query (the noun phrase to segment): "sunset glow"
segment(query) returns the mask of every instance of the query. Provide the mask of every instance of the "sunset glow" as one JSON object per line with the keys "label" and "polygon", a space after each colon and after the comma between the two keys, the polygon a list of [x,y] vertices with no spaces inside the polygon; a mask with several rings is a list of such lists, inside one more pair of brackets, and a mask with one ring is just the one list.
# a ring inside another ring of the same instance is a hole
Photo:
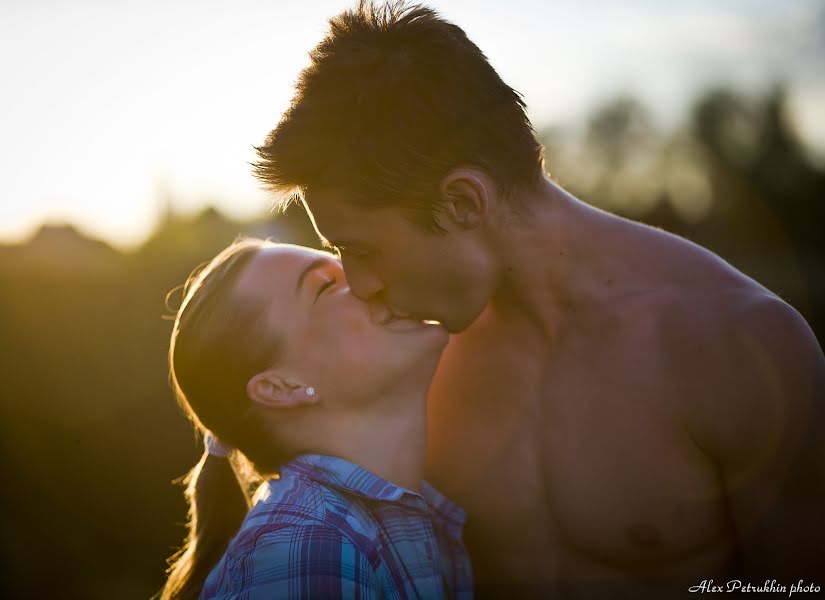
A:
{"label": "sunset glow", "polygon": [[[288,104],[296,75],[307,62],[307,51],[323,36],[326,18],[353,4],[342,0],[296,3],[246,1],[232,4],[193,1],[132,3],[89,0],[78,3],[9,1],[0,5],[0,67],[4,88],[0,121],[0,244],[23,240],[45,221],[70,222],[88,233],[127,248],[144,240],[166,208],[186,213],[211,204],[238,218],[265,211],[268,199],[251,175],[248,163],[254,159],[253,145],[260,142]],[[631,93],[641,98],[665,127],[677,124],[698,89],[717,81],[759,90],[781,80],[790,86],[794,121],[808,145],[820,153],[825,145],[825,117],[817,107],[825,106],[825,76],[816,63],[823,42],[813,26],[816,4],[812,1],[774,3],[765,1],[652,3],[644,0],[618,3],[595,0],[574,3],[517,1],[502,5],[494,1],[442,0],[430,3],[461,26],[487,54],[504,79],[524,95],[537,128],[574,123],[609,96]]]}

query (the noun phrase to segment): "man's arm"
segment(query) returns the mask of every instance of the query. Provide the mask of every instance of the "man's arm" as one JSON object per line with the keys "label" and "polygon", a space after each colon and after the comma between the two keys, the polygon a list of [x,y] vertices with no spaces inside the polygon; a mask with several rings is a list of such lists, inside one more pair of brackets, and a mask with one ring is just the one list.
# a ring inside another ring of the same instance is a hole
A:
{"label": "man's arm", "polygon": [[741,578],[755,581],[774,578],[789,585],[801,578],[824,585],[825,561],[825,357],[805,320],[792,308],[778,299],[763,297],[738,307],[720,334],[721,364],[718,372],[719,396],[698,402],[699,411],[692,415],[691,433],[696,441],[717,463],[739,545]]}

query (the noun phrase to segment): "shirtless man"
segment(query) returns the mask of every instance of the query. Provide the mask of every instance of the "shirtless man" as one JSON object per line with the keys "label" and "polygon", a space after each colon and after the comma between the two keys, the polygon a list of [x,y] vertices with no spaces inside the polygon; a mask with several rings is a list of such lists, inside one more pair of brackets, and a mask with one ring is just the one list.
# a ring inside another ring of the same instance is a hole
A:
{"label": "shirtless man", "polygon": [[324,241],[339,250],[350,286],[360,297],[387,304],[395,315],[440,321],[453,333],[431,391],[429,477],[468,512],[466,538],[473,561],[479,597],[626,598],[687,597],[691,586],[722,586],[735,577],[745,585],[812,583],[825,589],[825,359],[808,325],[793,308],[710,252],[676,236],[604,212],[580,202],[544,175],[542,155],[518,95],[503,82],[461,30],[426,8],[373,9],[366,4],[332,19],[330,34],[312,51],[312,64],[301,74],[292,106],[259,150],[258,176],[276,190],[297,192]]}

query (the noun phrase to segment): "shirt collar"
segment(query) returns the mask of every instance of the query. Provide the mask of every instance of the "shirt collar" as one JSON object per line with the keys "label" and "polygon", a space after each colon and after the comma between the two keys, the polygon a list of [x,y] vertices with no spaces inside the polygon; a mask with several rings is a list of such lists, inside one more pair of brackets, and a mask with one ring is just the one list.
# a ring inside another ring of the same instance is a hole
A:
{"label": "shirt collar", "polygon": [[461,537],[464,524],[466,520],[466,513],[461,507],[451,501],[441,493],[427,481],[422,481],[422,494],[435,517],[443,523],[454,537]]}
{"label": "shirt collar", "polygon": [[396,501],[400,499],[406,494],[417,494],[405,488],[395,485],[364,468],[349,461],[338,457],[316,454],[301,454],[284,466],[283,470],[291,471],[323,484],[335,487],[373,500],[390,501]]}
{"label": "shirt collar", "polygon": [[429,512],[455,535],[460,535],[466,518],[463,510],[444,496],[426,481],[422,481],[421,494],[394,484],[368,470],[345,459],[333,456],[314,454],[301,454],[283,467],[283,471],[290,471],[326,485],[338,488],[350,493],[374,500],[389,502],[398,502]]}

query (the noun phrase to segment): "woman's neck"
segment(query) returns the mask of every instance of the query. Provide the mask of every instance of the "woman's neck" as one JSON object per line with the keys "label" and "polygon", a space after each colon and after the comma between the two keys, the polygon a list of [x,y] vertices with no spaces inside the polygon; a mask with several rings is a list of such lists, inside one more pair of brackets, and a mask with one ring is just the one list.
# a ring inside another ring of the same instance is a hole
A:
{"label": "woman's neck", "polygon": [[344,458],[401,487],[418,492],[423,476],[427,439],[426,391],[413,394],[407,394],[403,397],[394,394],[391,406],[384,402],[374,410],[363,410],[345,415],[332,415],[323,439],[319,445],[324,453]]}

